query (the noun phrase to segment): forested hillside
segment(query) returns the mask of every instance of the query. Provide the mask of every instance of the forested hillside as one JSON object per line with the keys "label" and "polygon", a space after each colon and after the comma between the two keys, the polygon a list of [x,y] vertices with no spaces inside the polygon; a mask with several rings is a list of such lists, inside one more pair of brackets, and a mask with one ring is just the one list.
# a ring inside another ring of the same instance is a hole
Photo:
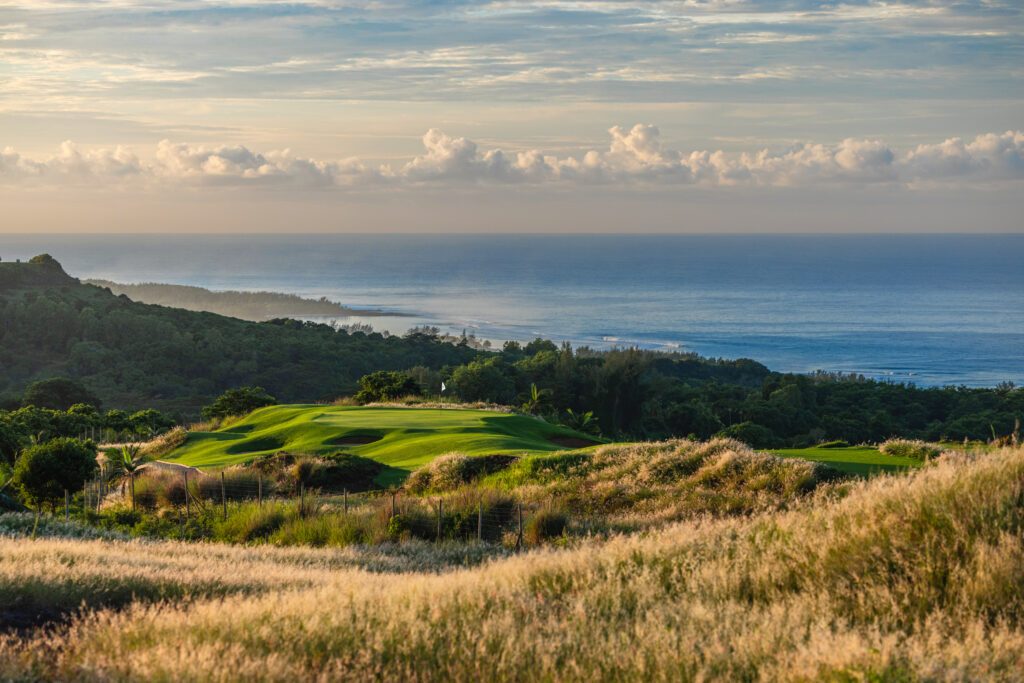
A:
{"label": "forested hillside", "polygon": [[27,385],[38,378],[62,375],[80,379],[110,407],[134,408],[153,407],[197,416],[201,406],[226,389],[245,384],[260,384],[281,401],[307,401],[334,397],[353,390],[360,376],[378,369],[397,370],[419,365],[435,368],[469,362],[479,353],[465,346],[440,343],[425,337],[385,337],[379,334],[348,333],[326,325],[284,320],[257,323],[211,314],[138,303],[95,286],[82,284],[64,273],[57,261],[39,256],[30,263],[0,263],[0,394],[8,403],[19,398]]}
{"label": "forested hillside", "polygon": [[223,390],[244,385],[261,385],[280,402],[311,402],[355,394],[360,377],[381,370],[404,371],[414,378],[424,393],[436,396],[444,380],[450,399],[530,405],[530,411],[578,428],[580,416],[592,411],[591,427],[614,439],[655,439],[691,435],[703,439],[722,432],[758,447],[806,446],[832,439],[877,442],[893,436],[930,439],[990,439],[1013,434],[1024,420],[1024,390],[1008,383],[992,388],[921,388],[829,374],[807,375],[779,374],[752,360],[703,359],[691,354],[667,354],[630,349],[603,351],[570,348],[539,339],[524,345],[509,341],[500,352],[475,350],[468,342],[443,342],[432,329],[420,328],[401,337],[349,331],[325,325],[282,319],[256,323],[216,315],[138,303],[71,278],[48,256],[26,264],[0,263],[0,408],[17,406],[31,381],[54,376],[76,377],[109,408],[155,408],[192,418]]}

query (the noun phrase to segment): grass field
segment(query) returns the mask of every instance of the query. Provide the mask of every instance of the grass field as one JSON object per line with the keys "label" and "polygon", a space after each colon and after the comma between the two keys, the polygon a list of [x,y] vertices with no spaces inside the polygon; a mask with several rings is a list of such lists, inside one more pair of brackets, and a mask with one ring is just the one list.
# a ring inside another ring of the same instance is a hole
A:
{"label": "grass field", "polygon": [[331,453],[342,450],[389,466],[378,478],[378,483],[388,485],[400,482],[411,471],[429,462],[439,455],[457,451],[470,456],[503,453],[517,454],[550,452],[566,448],[553,442],[552,438],[586,439],[585,435],[526,416],[481,410],[386,407],[356,407],[309,405],[282,405],[260,409],[226,428],[210,432],[192,432],[185,443],[165,459],[196,467],[215,467],[242,463],[283,450],[295,453]]}
{"label": "grass field", "polygon": [[825,463],[842,471],[863,476],[883,472],[892,473],[902,471],[908,468],[920,466],[923,462],[909,458],[890,456],[879,452],[876,448],[867,446],[841,448],[816,448],[772,450],[768,452],[783,458],[797,458]]}
{"label": "grass field", "polygon": [[853,481],[844,495],[814,498],[791,509],[738,517],[694,519],[640,534],[588,539],[564,548],[551,547],[468,565],[460,559],[478,545],[419,543],[377,548],[322,549],[61,538],[56,528],[31,541],[26,519],[21,533],[0,533],[0,612],[52,615],[48,629],[0,635],[0,679],[23,680],[639,680],[1020,681],[1024,675],[1024,529],[1020,508],[1024,493],[1024,450],[1007,448],[974,455],[955,454],[901,475]]}

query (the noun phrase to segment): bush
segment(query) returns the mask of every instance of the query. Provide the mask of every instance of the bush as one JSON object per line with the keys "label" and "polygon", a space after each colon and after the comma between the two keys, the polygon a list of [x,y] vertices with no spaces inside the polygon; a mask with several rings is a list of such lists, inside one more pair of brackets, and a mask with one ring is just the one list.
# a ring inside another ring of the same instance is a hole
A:
{"label": "bush", "polygon": [[568,522],[566,515],[561,511],[550,508],[543,508],[526,521],[523,532],[525,544],[537,545],[547,540],[562,536],[566,529]]}
{"label": "bush", "polygon": [[940,456],[948,450],[937,444],[929,443],[918,440],[890,439],[879,446],[879,451],[887,455],[898,457],[904,457],[924,461]]}
{"label": "bush", "polygon": [[23,453],[14,467],[13,484],[18,487],[29,504],[37,506],[48,503],[53,507],[57,501],[63,501],[65,490],[78,491],[98,468],[95,445],[90,441],[82,442],[75,439],[61,438],[30,448]]}
{"label": "bush", "polygon": [[497,454],[471,457],[455,452],[440,456],[410,475],[406,482],[406,487],[410,492],[419,494],[431,491],[449,491],[474,481],[481,477],[504,470],[519,459],[515,456]]}
{"label": "bush", "polygon": [[769,428],[749,421],[745,421],[731,426],[718,433],[716,437],[732,438],[742,442],[753,448],[772,448],[778,446],[778,440]]}
{"label": "bush", "polygon": [[246,542],[261,540],[277,531],[288,519],[286,507],[279,505],[260,505],[249,503],[232,510],[227,520],[218,523],[216,531],[219,540],[234,542]]}
{"label": "bush", "polygon": [[406,483],[408,490],[413,493],[423,493],[429,491],[437,491],[454,489],[470,481],[472,469],[470,465],[470,458],[462,453],[453,452],[436,458],[426,465],[412,473]]}
{"label": "bush", "polygon": [[382,464],[370,459],[343,452],[338,452],[318,461],[316,466],[310,476],[307,485],[317,488],[334,491],[340,491],[344,489],[354,492],[369,490],[377,487],[373,480],[386,468]]}

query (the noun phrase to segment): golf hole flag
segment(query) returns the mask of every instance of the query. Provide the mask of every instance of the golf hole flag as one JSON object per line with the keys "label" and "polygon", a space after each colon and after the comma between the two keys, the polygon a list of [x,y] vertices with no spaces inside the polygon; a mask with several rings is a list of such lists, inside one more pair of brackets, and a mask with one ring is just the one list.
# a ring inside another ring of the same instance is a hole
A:
{"label": "golf hole flag", "polygon": [[446,388],[444,381],[442,381],[441,384],[441,392],[444,392]]}

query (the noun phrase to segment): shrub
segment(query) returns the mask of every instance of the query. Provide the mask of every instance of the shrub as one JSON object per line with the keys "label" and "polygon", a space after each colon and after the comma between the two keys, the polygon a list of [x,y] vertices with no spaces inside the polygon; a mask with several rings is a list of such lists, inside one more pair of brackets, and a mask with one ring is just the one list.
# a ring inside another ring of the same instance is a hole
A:
{"label": "shrub", "polygon": [[318,461],[316,466],[310,476],[308,485],[318,488],[335,491],[346,489],[353,492],[369,490],[376,487],[374,480],[386,467],[382,464],[370,459],[343,452],[338,452]]}
{"label": "shrub", "polygon": [[948,450],[937,444],[929,443],[918,440],[890,439],[879,446],[879,451],[885,454],[896,457],[904,457],[924,461],[940,456]]}
{"label": "shrub", "polygon": [[281,505],[266,505],[260,506],[253,503],[248,503],[232,509],[227,520],[217,523],[216,532],[219,539],[231,542],[248,542],[262,539],[276,532],[288,519],[288,509]]}
{"label": "shrub", "polygon": [[771,448],[777,446],[777,439],[772,431],[767,427],[748,421],[730,426],[718,433],[716,437],[732,438],[740,441],[754,448]]}
{"label": "shrub", "polygon": [[463,453],[453,452],[438,457],[412,474],[407,480],[406,484],[409,491],[413,493],[423,493],[429,491],[451,490],[469,482],[471,478],[472,467],[469,463],[470,458]]}
{"label": "shrub", "polygon": [[430,491],[450,491],[477,480],[484,476],[500,472],[519,460],[516,456],[497,454],[471,457],[455,452],[440,456],[410,475],[406,482],[406,488],[412,493],[424,493]]}
{"label": "shrub", "polygon": [[91,441],[81,442],[74,439],[60,438],[30,448],[23,453],[14,467],[13,484],[19,488],[28,503],[36,506],[48,503],[53,507],[56,501],[63,500],[65,490],[75,491],[81,488],[83,484],[98,469],[95,446]]}
{"label": "shrub", "polygon": [[563,511],[545,507],[540,510],[527,520],[523,530],[524,542],[530,545],[537,545],[547,540],[564,535],[568,521],[567,517]]}

